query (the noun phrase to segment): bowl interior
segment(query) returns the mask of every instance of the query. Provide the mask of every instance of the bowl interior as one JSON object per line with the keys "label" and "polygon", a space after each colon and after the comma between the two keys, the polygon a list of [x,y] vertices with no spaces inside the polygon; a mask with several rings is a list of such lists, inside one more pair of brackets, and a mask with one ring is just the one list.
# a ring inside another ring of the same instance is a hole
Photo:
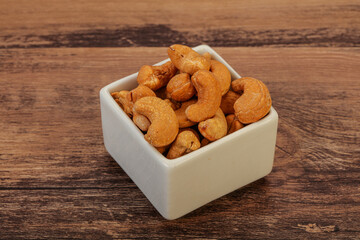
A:
{"label": "bowl interior", "polygon": [[[136,80],[138,72],[128,76],[114,82],[110,84],[103,88],[108,96],[106,96],[107,100],[112,101],[115,109],[120,116],[122,120],[128,124],[130,128],[134,130],[134,134],[137,134],[141,141],[145,142],[151,149],[152,154],[160,161],[167,166],[172,166],[180,164],[188,161],[206,153],[209,149],[214,148],[219,148],[223,144],[229,143],[235,139],[241,137],[247,132],[261,125],[266,123],[271,118],[275,117],[274,114],[276,114],[275,110],[271,107],[270,113],[262,119],[254,123],[250,124],[239,130],[222,138],[203,147],[197,150],[175,159],[170,160],[161,154],[153,147],[147,143],[142,132],[137,127],[127,115],[117,104],[113,99],[110,94],[115,91],[128,90],[135,88],[138,84]],[[228,68],[230,72],[232,77],[232,81],[241,77],[219,54],[218,54],[210,47],[206,45],[201,45],[194,48],[194,50],[201,54],[208,52],[211,54],[212,58],[224,64]],[[160,65],[170,60],[169,58],[153,65]]]}

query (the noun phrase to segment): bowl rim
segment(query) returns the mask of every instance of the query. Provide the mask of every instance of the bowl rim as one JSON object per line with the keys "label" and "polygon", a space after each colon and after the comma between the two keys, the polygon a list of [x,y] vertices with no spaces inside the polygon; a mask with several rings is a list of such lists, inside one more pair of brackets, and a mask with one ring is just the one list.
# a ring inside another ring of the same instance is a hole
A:
{"label": "bowl rim", "polygon": [[[124,122],[129,128],[134,130],[137,138],[141,137],[140,141],[141,147],[147,148],[149,153],[153,154],[153,156],[163,167],[170,168],[191,162],[192,159],[195,159],[204,154],[211,148],[218,148],[225,144],[243,136],[257,128],[265,125],[274,118],[278,117],[276,110],[271,106],[270,112],[264,117],[258,121],[245,126],[237,131],[225,136],[224,137],[185,155],[174,159],[168,159],[163,155],[154,147],[145,140],[144,135],[141,131],[121,108],[113,99],[111,95],[111,89],[119,88],[118,86],[126,83],[130,84],[135,81],[138,74],[138,72],[136,72],[113,82],[107,85],[100,90],[100,93],[104,98],[115,110],[115,112]],[[229,70],[231,74],[232,81],[241,77],[219,54],[208,45],[200,45],[193,48],[196,51],[201,53],[208,52],[211,54],[212,58],[224,64]],[[161,65],[170,60],[169,58],[152,65]]]}

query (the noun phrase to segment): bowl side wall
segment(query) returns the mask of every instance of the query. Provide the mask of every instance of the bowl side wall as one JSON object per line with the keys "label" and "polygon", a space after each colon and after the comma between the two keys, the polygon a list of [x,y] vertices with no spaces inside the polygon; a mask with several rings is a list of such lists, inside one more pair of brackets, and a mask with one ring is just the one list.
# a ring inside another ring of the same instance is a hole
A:
{"label": "bowl side wall", "polygon": [[173,219],[180,217],[193,210],[204,205],[209,202],[263,177],[270,173],[272,169],[274,157],[277,131],[278,117],[276,112],[273,108],[271,114],[267,120],[257,127],[244,132],[240,135],[234,136],[234,138],[221,144],[215,145],[204,150],[202,154],[194,155],[189,161],[185,161],[177,166],[170,169],[169,190],[169,210],[170,218]]}
{"label": "bowl side wall", "polygon": [[109,91],[106,87],[101,90],[100,96],[101,112],[102,125],[105,148],[108,152],[140,189],[159,212],[163,215],[167,215],[167,206],[168,198],[167,191],[168,167],[160,160],[162,155],[146,142],[140,130],[134,125],[132,121],[120,108],[110,95]]}

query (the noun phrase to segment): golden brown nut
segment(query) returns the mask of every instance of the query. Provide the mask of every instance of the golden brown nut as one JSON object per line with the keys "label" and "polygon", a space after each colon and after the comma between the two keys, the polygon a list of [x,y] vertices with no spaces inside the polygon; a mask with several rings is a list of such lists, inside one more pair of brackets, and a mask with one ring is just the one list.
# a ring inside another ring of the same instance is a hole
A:
{"label": "golden brown nut", "polygon": [[211,60],[211,65],[210,70],[215,76],[218,81],[219,81],[221,89],[222,95],[222,96],[226,94],[229,90],[231,82],[231,76],[230,72],[225,65],[220,62],[215,60]]}
{"label": "golden brown nut", "polygon": [[171,78],[176,74],[177,70],[176,68],[171,61],[170,61],[160,66],[155,66],[145,65],[141,67],[138,74],[137,81],[140,85],[144,85],[155,91],[156,90],[162,87],[166,86],[166,85]]}
{"label": "golden brown nut", "polygon": [[125,101],[128,107],[131,108],[131,114],[133,115],[132,119],[136,126],[137,126],[143,131],[147,131],[147,130],[150,125],[150,121],[144,116],[140,114],[133,111],[133,104],[138,100],[143,97],[148,96],[156,96],[154,92],[149,88],[143,85],[139,85],[134,89],[129,92],[125,95],[126,101]]}
{"label": "golden brown nut", "polygon": [[172,159],[177,158],[191,152],[200,148],[200,143],[199,139],[196,135],[192,129],[185,129],[180,132],[176,138],[176,140],[172,143],[166,158]]}
{"label": "golden brown nut", "polygon": [[210,53],[209,52],[205,52],[203,55],[203,57],[207,59],[209,61],[211,61],[212,57]]}
{"label": "golden brown nut", "polygon": [[188,73],[192,75],[199,70],[209,70],[210,68],[210,62],[204,57],[199,54],[189,47],[184,45],[176,44],[171,46],[168,49],[168,54],[171,60],[176,67],[177,68],[182,72]]}
{"label": "golden brown nut", "polygon": [[232,82],[232,89],[237,92],[243,92],[234,105],[235,114],[239,121],[245,124],[255,122],[259,120],[265,116],[270,110],[272,101],[268,90],[264,83],[257,79],[248,77],[244,77],[236,80]]}
{"label": "golden brown nut", "polygon": [[196,103],[198,101],[195,99],[193,99],[185,102],[183,102],[181,103],[181,107],[179,109],[175,110],[175,113],[179,122],[179,128],[184,128],[196,125],[198,123],[190,121],[187,117],[185,113],[186,110],[188,106],[189,106]]}
{"label": "golden brown nut", "polygon": [[127,97],[127,100],[133,103],[134,103],[139,99],[146,96],[156,96],[155,92],[151,90],[151,89],[144,85],[138,85],[137,87],[129,92],[126,97]]}
{"label": "golden brown nut", "polygon": [[190,78],[198,94],[198,102],[190,106],[186,109],[185,113],[188,119],[194,122],[200,122],[205,120],[214,116],[221,103],[221,93],[219,83],[211,72],[204,70],[199,70]]}
{"label": "golden brown nut", "polygon": [[219,107],[214,117],[211,118],[201,122],[198,124],[198,128],[201,134],[206,138],[211,141],[214,141],[223,137],[227,134],[227,122],[225,117],[221,109]]}
{"label": "golden brown nut", "polygon": [[148,131],[149,126],[150,128],[151,123],[148,118],[143,115],[139,114],[135,111],[133,111],[133,119],[132,119],[136,126],[138,126],[140,130],[144,131],[144,132]]}
{"label": "golden brown nut", "polygon": [[122,104],[119,99],[121,96],[120,92],[115,92],[111,93],[111,95],[118,105],[123,109],[124,109]]}
{"label": "golden brown nut", "polygon": [[145,116],[150,120],[151,124],[145,136],[146,140],[155,147],[162,147],[168,145],[175,140],[178,133],[179,127],[178,120],[174,111],[166,102],[161,99],[156,97],[149,96],[139,99],[134,105],[134,109],[136,112]]}
{"label": "golden brown nut", "polygon": [[236,101],[240,96],[241,95],[237,93],[230,90],[226,93],[226,94],[222,96],[221,104],[220,107],[224,113],[225,114],[230,114],[234,113],[234,104]]}
{"label": "golden brown nut", "polygon": [[241,123],[239,121],[234,114],[230,114],[226,116],[226,118],[228,129],[227,134],[230,134],[244,127],[245,126]]}
{"label": "golden brown nut", "polygon": [[129,93],[129,91],[125,90],[123,90],[119,92],[115,92],[111,93],[111,95],[114,99],[122,108],[126,114],[130,117],[132,116],[133,112],[132,113],[133,103],[128,100],[127,96]]}
{"label": "golden brown nut", "polygon": [[166,89],[172,99],[176,101],[180,101],[181,102],[186,101],[193,97],[196,91],[190,80],[190,75],[187,73],[183,73],[175,75],[172,79],[171,79],[167,85]]}

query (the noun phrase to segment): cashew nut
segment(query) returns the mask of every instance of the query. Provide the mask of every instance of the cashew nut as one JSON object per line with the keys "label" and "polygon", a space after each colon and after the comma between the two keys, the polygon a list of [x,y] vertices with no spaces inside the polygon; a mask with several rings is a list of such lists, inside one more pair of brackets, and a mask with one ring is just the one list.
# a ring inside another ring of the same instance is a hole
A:
{"label": "cashew nut", "polygon": [[184,45],[177,44],[170,46],[168,49],[168,54],[173,64],[181,71],[193,75],[196,71],[201,70],[209,70],[210,68],[210,61],[209,61],[204,57],[199,54],[189,47]]}
{"label": "cashew nut", "polygon": [[144,85],[155,91],[156,90],[166,85],[171,78],[176,74],[177,70],[173,63],[170,61],[160,66],[155,66],[145,65],[141,67],[138,74],[137,81],[140,85]]}
{"label": "cashew nut", "polygon": [[134,103],[141,98],[147,96],[156,96],[156,94],[148,87],[144,85],[138,85],[135,89],[131,90],[126,97],[127,97],[128,101]]}
{"label": "cashew nut", "polygon": [[225,65],[220,62],[216,60],[211,60],[211,65],[210,70],[215,76],[218,81],[219,81],[222,94],[222,96],[226,94],[228,91],[230,87],[231,81],[231,74],[230,72]]}
{"label": "cashew nut", "polygon": [[211,118],[201,122],[198,124],[198,128],[201,134],[206,138],[211,141],[214,141],[223,137],[227,134],[227,122],[225,117],[221,109],[219,107],[214,117]]}
{"label": "cashew nut", "polygon": [[234,104],[236,101],[240,96],[241,95],[233,91],[229,90],[226,94],[222,96],[222,98],[221,102],[220,107],[224,113],[225,114],[230,114],[234,113]]}
{"label": "cashew nut", "polygon": [[171,79],[167,85],[166,89],[170,96],[170,97],[176,101],[186,101],[193,97],[196,91],[190,80],[190,75],[186,73],[182,73],[176,75]]}
{"label": "cashew nut", "polygon": [[236,80],[232,82],[232,89],[237,92],[243,92],[234,105],[235,114],[239,121],[245,124],[255,122],[259,120],[267,114],[270,110],[272,102],[269,91],[263,82],[254,78],[245,77]]}
{"label": "cashew nut", "polygon": [[195,99],[193,99],[186,102],[182,102],[181,105],[181,106],[179,109],[175,110],[175,113],[179,122],[179,128],[184,128],[189,127],[197,124],[195,123],[197,122],[193,122],[188,119],[185,113],[186,109],[191,105],[195,104],[198,101]]}
{"label": "cashew nut", "polygon": [[133,103],[129,101],[127,97],[129,93],[129,91],[125,90],[123,90],[119,92],[115,92],[111,93],[111,95],[114,99],[129,117],[131,117],[133,113],[132,111],[133,105]]}
{"label": "cashew nut", "polygon": [[190,78],[198,94],[198,102],[188,107],[185,112],[188,119],[194,122],[200,122],[205,120],[214,116],[220,105],[221,101],[221,93],[219,83],[211,72],[204,70],[199,70]]}
{"label": "cashew nut", "polygon": [[[138,100],[143,97],[148,96],[155,96],[155,93],[149,88],[143,85],[139,85],[134,89],[127,93],[125,97],[126,97],[127,102],[126,103],[129,107],[133,108],[133,104]],[[132,119],[135,124],[136,125],[143,131],[147,131],[147,130],[150,125],[150,121],[144,116],[132,110],[131,109],[133,117]]]}
{"label": "cashew nut", "polygon": [[179,125],[178,120],[174,111],[165,101],[159,98],[151,96],[147,96],[140,99],[134,104],[134,110],[138,113],[143,115],[149,119],[151,123],[146,134],[145,133],[145,138],[149,143],[155,147],[162,147],[167,145],[174,141],[178,133],[179,129]]}
{"label": "cashew nut", "polygon": [[140,114],[135,111],[133,111],[133,119],[132,119],[136,126],[138,126],[142,131],[146,132],[151,124],[151,123],[148,118],[143,115]]}
{"label": "cashew nut", "polygon": [[191,129],[184,129],[177,135],[176,140],[172,143],[166,158],[173,159],[179,157],[191,152],[200,148],[200,142],[198,136],[194,133],[195,131]]}
{"label": "cashew nut", "polygon": [[210,53],[209,52],[205,52],[202,56],[209,61],[213,58],[212,57]]}
{"label": "cashew nut", "polygon": [[[112,93],[111,94],[111,95],[118,105],[123,109],[123,106],[119,99],[121,96],[120,92],[114,92]],[[127,90],[126,92],[128,92]]]}
{"label": "cashew nut", "polygon": [[230,114],[226,116],[227,125],[228,127],[227,134],[230,134],[244,127],[245,126],[241,123],[239,121],[234,114]]}

